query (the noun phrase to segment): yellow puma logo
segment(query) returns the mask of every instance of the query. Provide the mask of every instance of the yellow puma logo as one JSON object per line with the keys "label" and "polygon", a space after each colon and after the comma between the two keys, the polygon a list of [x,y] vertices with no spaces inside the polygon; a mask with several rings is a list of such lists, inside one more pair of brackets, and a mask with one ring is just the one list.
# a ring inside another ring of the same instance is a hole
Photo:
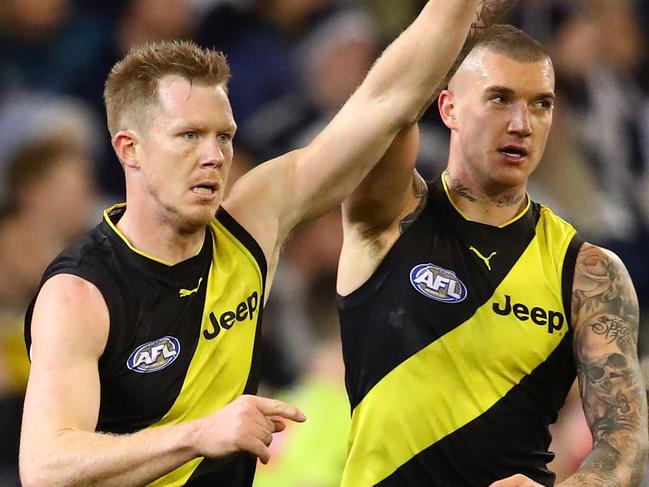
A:
{"label": "yellow puma logo", "polygon": [[196,288],[190,290],[186,289],[180,289],[179,293],[179,297],[183,298],[195,293],[199,290],[202,280],[202,276],[199,280]]}
{"label": "yellow puma logo", "polygon": [[490,257],[486,257],[481,254],[479,250],[472,246],[470,246],[470,250],[472,250],[480,259],[484,261],[489,271],[491,271],[492,270],[490,264],[490,259],[497,254],[497,252],[493,252],[488,256]]}

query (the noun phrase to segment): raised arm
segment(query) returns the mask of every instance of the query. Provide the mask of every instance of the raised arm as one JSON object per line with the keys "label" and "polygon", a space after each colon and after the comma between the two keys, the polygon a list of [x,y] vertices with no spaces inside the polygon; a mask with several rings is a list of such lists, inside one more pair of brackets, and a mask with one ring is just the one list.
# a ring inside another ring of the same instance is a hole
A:
{"label": "raised arm", "polygon": [[637,297],[627,271],[620,259],[611,252],[589,244],[583,244],[576,265],[572,304],[575,335],[574,347],[582,400],[586,418],[593,436],[593,448],[576,474],[559,484],[563,487],[578,486],[636,486],[640,484],[647,460],[648,441],[646,395],[637,355],[638,322],[639,314]]}
{"label": "raised arm", "polygon": [[430,0],[412,25],[389,46],[370,71],[362,84],[337,115],[316,139],[307,147],[261,165],[238,181],[223,206],[240,220],[260,242],[268,257],[275,252],[288,232],[300,222],[311,219],[340,203],[351,192],[386,151],[398,132],[414,124],[458,54],[481,5],[490,0]]}
{"label": "raised arm", "polygon": [[100,292],[90,283],[72,275],[60,275],[52,278],[45,284],[38,298],[32,321],[32,363],[25,405],[21,438],[20,471],[22,484],[26,487],[46,486],[127,485],[144,485],[192,459],[202,456],[218,457],[237,451],[249,451],[265,462],[269,459],[268,447],[273,433],[283,428],[281,423],[272,421],[270,415],[300,420],[304,419],[299,411],[278,401],[250,396],[243,396],[210,416],[191,422],[141,431],[130,435],[109,435],[95,432],[99,409],[100,387],[98,372],[98,361],[108,340],[108,311]]}

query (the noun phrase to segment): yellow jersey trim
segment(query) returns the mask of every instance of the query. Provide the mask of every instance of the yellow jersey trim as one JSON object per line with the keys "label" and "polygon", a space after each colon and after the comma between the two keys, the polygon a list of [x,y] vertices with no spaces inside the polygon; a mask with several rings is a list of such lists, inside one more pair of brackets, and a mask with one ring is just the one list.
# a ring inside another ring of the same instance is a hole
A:
{"label": "yellow jersey trim", "polygon": [[[126,207],[127,203],[124,202],[116,204],[105,210],[103,214],[105,220],[108,224],[113,230],[125,243],[132,251],[146,258],[164,265],[169,267],[173,267],[173,264],[140,250],[132,244],[128,239],[118,228],[111,220],[109,216],[112,211],[119,208]],[[198,252],[196,255],[200,252],[200,248]]]}
{"label": "yellow jersey trim", "polygon": [[[450,191],[448,185],[446,181],[446,176],[448,175],[448,171],[445,170],[442,174],[441,178],[444,190],[448,199],[450,203],[453,207],[465,220],[470,221],[474,221],[467,217],[462,211],[455,203],[450,195]],[[527,200],[527,203],[525,207],[520,213],[510,220],[498,226],[498,228],[503,228],[508,226],[515,222],[521,218],[526,214],[529,209],[531,205],[531,200],[528,193],[526,191],[525,196]]]}

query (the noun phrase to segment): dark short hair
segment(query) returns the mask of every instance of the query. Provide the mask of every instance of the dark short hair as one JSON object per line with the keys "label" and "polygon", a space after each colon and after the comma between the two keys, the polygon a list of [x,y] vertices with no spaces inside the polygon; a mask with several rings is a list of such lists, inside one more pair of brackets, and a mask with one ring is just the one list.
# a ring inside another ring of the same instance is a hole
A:
{"label": "dark short hair", "polygon": [[153,43],[148,43],[131,49],[123,59],[114,65],[105,83],[104,96],[109,132],[113,135],[126,127],[127,123],[141,119],[146,111],[158,105],[158,82],[167,75],[176,75],[193,82],[212,85],[221,85],[226,90],[230,75],[230,69],[225,56],[222,52],[203,48],[191,41],[164,41]]}

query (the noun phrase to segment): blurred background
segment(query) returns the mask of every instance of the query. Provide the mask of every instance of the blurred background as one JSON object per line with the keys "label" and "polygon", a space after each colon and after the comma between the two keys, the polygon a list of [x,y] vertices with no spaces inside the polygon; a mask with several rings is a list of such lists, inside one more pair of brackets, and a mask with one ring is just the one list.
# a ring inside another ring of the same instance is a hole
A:
{"label": "blurred background", "polygon": [[[102,209],[124,197],[122,170],[110,146],[102,105],[103,82],[112,65],[136,43],[165,39],[191,39],[227,53],[233,72],[229,93],[239,127],[232,181],[258,163],[308,143],[347,99],[383,48],[415,17],[425,0],[67,0],[1,0],[0,17],[0,487],[17,486],[17,451],[21,406],[29,366],[22,337],[22,318],[46,265],[77,236],[100,221]],[[614,250],[623,258],[635,282],[643,312],[640,353],[649,350],[646,319],[649,302],[649,30],[649,2],[625,0],[524,0],[508,19],[546,44],[552,53],[558,77],[555,122],[544,160],[535,174],[529,191],[535,200],[546,203],[576,226],[587,240]],[[334,212],[295,232],[287,243],[265,319],[263,392],[297,403],[311,419],[304,425],[276,437],[271,464],[260,470],[255,486],[308,487],[337,487],[345,455],[349,419],[335,306],[335,272],[342,238],[339,213]],[[578,409],[557,426],[558,476],[569,475],[589,449],[589,439]],[[419,172],[433,178],[446,164],[448,136],[433,108],[423,119]]]}

